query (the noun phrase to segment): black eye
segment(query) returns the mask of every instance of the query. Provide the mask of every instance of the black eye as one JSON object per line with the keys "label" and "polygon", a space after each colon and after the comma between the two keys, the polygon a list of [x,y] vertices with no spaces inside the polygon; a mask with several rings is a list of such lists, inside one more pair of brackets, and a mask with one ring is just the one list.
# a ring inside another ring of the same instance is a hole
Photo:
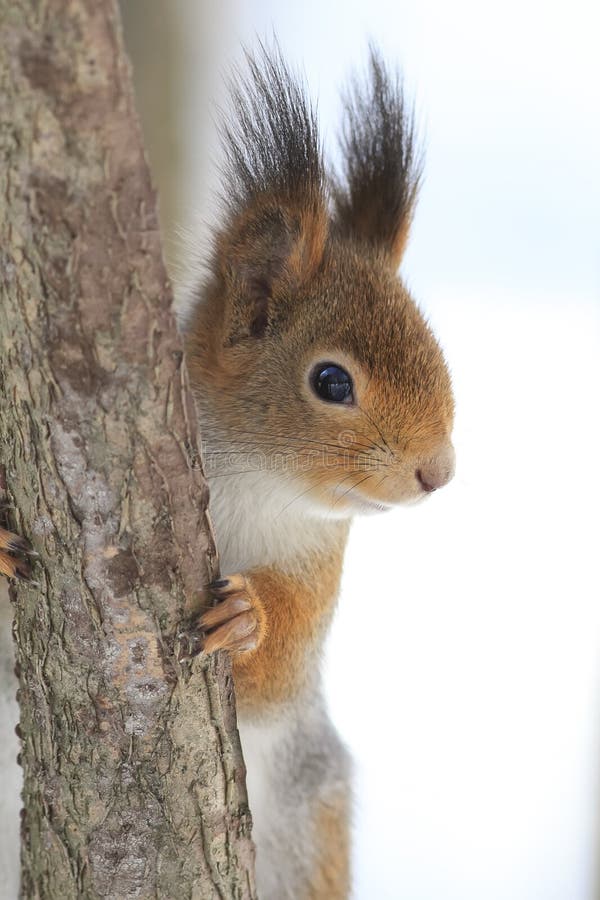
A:
{"label": "black eye", "polygon": [[327,402],[344,403],[350,403],[353,398],[353,385],[352,378],[346,370],[337,365],[329,363],[322,363],[317,365],[313,372],[312,381],[313,388],[318,396]]}

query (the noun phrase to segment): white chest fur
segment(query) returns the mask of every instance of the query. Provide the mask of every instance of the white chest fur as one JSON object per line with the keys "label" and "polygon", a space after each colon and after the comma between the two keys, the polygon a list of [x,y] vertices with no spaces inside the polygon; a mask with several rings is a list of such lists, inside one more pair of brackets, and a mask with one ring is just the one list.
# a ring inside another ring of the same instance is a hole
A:
{"label": "white chest fur", "polygon": [[339,543],[341,532],[346,532],[347,522],[323,518],[310,507],[303,495],[303,486],[290,480],[274,477],[273,473],[261,472],[212,479],[207,471],[211,493],[210,510],[220,556],[222,573],[241,572],[259,566],[275,566],[284,571],[294,572],[306,556],[332,547]]}

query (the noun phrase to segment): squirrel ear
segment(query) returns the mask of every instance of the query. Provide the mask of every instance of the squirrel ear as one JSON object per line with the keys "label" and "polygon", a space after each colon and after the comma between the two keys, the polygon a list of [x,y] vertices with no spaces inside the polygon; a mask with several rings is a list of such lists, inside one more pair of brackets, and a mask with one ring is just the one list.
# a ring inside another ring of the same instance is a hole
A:
{"label": "squirrel ear", "polygon": [[313,275],[321,262],[328,233],[328,216],[324,203],[295,208],[280,204],[276,197],[263,197],[248,209],[240,213],[218,240],[217,251],[220,272],[232,308],[230,312],[230,337],[234,340],[244,336],[262,336],[274,311],[273,307],[281,297],[288,297]]}
{"label": "squirrel ear", "polygon": [[384,253],[391,267],[396,270],[400,262],[407,242],[422,172],[420,153],[416,145],[412,112],[407,112],[400,79],[397,73],[389,74],[375,48],[370,49],[370,72],[367,84],[363,87],[355,80],[345,98],[345,121],[340,143],[344,160],[344,178],[335,185],[334,194],[337,227],[341,233],[367,243]]}
{"label": "squirrel ear", "polygon": [[227,118],[221,125],[225,163],[223,171],[225,222],[217,239],[216,268],[225,285],[231,303],[229,339],[264,333],[274,303],[310,277],[321,262],[328,233],[328,216],[324,169],[315,116],[300,81],[295,79],[286,65],[277,46],[270,51],[261,46],[258,57],[246,54],[247,74],[237,74],[230,84],[231,101]]}

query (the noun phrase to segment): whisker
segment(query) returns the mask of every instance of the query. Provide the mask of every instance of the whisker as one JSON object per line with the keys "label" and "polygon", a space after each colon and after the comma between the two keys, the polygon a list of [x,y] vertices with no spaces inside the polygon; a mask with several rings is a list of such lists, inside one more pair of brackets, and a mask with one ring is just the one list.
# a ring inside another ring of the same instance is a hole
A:
{"label": "whisker", "polygon": [[351,485],[344,493],[337,497],[334,503],[332,504],[331,509],[352,490],[353,490],[365,482],[372,477],[372,473],[370,473],[366,476],[355,484]]}
{"label": "whisker", "polygon": [[312,471],[316,469],[350,469],[354,471],[378,470],[389,467],[389,464],[382,463],[371,458],[350,457],[329,455],[325,461],[310,455],[298,454],[282,459],[275,454],[241,451],[231,451],[211,452],[203,457],[204,468],[207,473],[220,468],[224,468],[229,462],[233,464],[240,462],[252,465],[257,469],[268,470],[280,469],[288,471]]}
{"label": "whisker", "polygon": [[389,477],[387,472],[382,477],[377,483],[373,489],[374,492],[383,484],[388,477]]}
{"label": "whisker", "polygon": [[[264,405],[251,396],[240,395],[233,391],[221,388],[221,394],[229,395],[245,407],[258,407],[263,408]],[[362,406],[359,406],[360,411],[364,414],[369,422],[375,428],[382,440],[385,447],[390,454],[394,455],[381,430],[374,420],[373,420]],[[363,450],[370,450],[376,447],[380,451],[385,452],[383,447],[375,442],[373,442],[369,440],[369,445],[362,445]],[[319,441],[313,441],[305,438],[306,442],[321,444]],[[253,434],[249,431],[237,431],[240,433]],[[368,436],[362,435],[363,439]]]}
{"label": "whisker", "polygon": [[[245,429],[227,429],[233,434],[248,435],[263,438],[265,437],[280,440],[282,444],[287,444],[291,442],[302,444],[310,443],[319,447],[331,447],[331,448],[348,450],[355,446],[367,451],[373,450],[377,445],[372,442],[367,444],[360,444],[356,442],[352,444],[343,444],[319,441],[313,439],[290,436],[282,436],[278,435],[274,436],[268,432],[252,432]],[[366,437],[364,434],[360,436]]]}
{"label": "whisker", "polygon": [[256,473],[265,471],[264,469],[258,468],[251,468],[253,469],[235,470],[228,470],[221,472],[211,472],[207,477],[209,484],[214,479],[228,476],[232,476]]}
{"label": "whisker", "polygon": [[[278,443],[250,441],[242,441],[238,439],[229,440],[223,439],[214,439],[213,443],[231,446],[231,452],[252,452],[248,451],[237,450],[237,448],[247,446],[253,448],[258,452],[262,449],[266,448],[287,451],[296,455],[320,455],[317,449],[302,447],[298,449],[284,442]],[[349,448],[329,446],[325,445],[322,449],[324,449],[333,454],[372,458],[372,456],[361,451],[354,451]],[[229,451],[225,450],[212,450],[207,446],[204,453],[208,454],[218,452],[225,453]]]}
{"label": "whisker", "polygon": [[[221,453],[225,455],[229,453],[245,453],[234,448],[241,445],[252,447],[257,452],[264,452],[267,448],[271,451],[286,450],[291,454],[301,457],[312,457],[317,451],[303,447],[299,450],[288,446],[287,442],[277,443],[259,443],[252,441],[244,441],[236,440],[233,448],[221,451],[208,449],[204,451],[204,458]],[[386,466],[390,464],[378,455],[373,455],[354,450],[350,447],[323,444],[321,448],[324,454],[339,459],[347,458],[354,461],[362,461],[371,464],[375,463]],[[212,442],[220,444],[229,444],[229,440],[216,438]]]}
{"label": "whisker", "polygon": [[[393,456],[395,455],[386,440],[384,435],[379,427],[369,414],[365,410],[362,406],[359,407],[362,412],[377,431],[389,453]],[[379,449],[384,450],[380,446]]]}
{"label": "whisker", "polygon": [[[222,395],[230,396],[245,408],[250,407],[256,407],[263,408],[264,404],[256,400],[250,396],[241,395],[233,391],[221,388],[219,393]],[[252,432],[245,429],[239,429],[237,433],[253,434],[256,435],[261,433]],[[368,445],[363,445],[363,449],[370,450],[376,445],[369,441]],[[305,441],[311,443],[315,443],[320,445],[323,442],[311,440],[307,438]],[[227,429],[233,432],[236,429]],[[296,439],[300,441],[303,439]]]}
{"label": "whisker", "polygon": [[297,495],[290,501],[284,505],[275,518],[277,518],[287,509],[295,502],[300,499],[304,496],[312,491],[316,487],[320,486],[321,483],[326,480],[325,476],[330,474],[327,472],[322,474],[322,477],[318,480],[316,484],[312,484],[307,488]]}
{"label": "whisker", "polygon": [[212,450],[203,455],[204,467],[208,468],[212,462],[218,464],[225,459],[245,459],[251,462],[263,463],[263,468],[273,468],[272,462],[279,463],[289,467],[316,468],[330,468],[351,466],[359,469],[388,467],[389,463],[384,463],[369,456],[362,456],[355,454],[329,453],[323,458],[312,453],[300,453],[293,450],[282,459],[282,453],[276,448],[271,448],[269,452],[246,450]]}
{"label": "whisker", "polygon": [[[256,400],[253,396],[241,394],[237,392],[221,387],[220,393],[231,397],[246,408],[251,407],[264,409],[264,403]],[[384,453],[384,448],[363,434],[358,437],[368,440],[366,444],[360,444],[356,441],[354,445],[368,452],[372,451],[376,448]],[[377,430],[388,452],[393,455],[393,453],[380,429],[362,407],[359,407],[373,427]],[[303,439],[299,438],[294,439],[288,436],[284,439],[288,444],[292,439],[299,443],[308,443],[315,444],[319,446],[326,446],[327,442],[316,441],[308,438]],[[259,433],[244,429],[227,429],[234,433],[258,436],[262,438],[269,433]],[[328,445],[331,446],[335,446],[339,449],[341,445]],[[343,449],[347,449],[346,445]]]}
{"label": "whisker", "polygon": [[[339,457],[328,456],[330,463],[323,465],[321,460],[313,456],[296,453],[288,459],[271,459],[267,453],[259,460],[250,458],[255,454],[244,451],[229,450],[225,451],[213,451],[203,457],[204,469],[209,479],[216,474],[226,474],[233,470],[227,467],[228,461],[234,465],[238,462],[242,461],[256,464],[251,467],[253,471],[277,471],[299,473],[323,469],[328,473],[333,469],[349,469],[351,473],[358,472],[362,473],[366,470],[379,471],[383,468],[389,468],[390,465],[372,457],[347,456]],[[219,468],[224,471],[218,473]]]}

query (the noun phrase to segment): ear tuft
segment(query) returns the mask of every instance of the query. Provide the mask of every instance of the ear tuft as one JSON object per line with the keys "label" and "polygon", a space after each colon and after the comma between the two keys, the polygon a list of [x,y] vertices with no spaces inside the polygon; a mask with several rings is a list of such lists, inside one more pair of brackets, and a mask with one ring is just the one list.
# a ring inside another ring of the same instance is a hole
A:
{"label": "ear tuft", "polygon": [[421,155],[416,145],[413,113],[407,110],[400,79],[397,73],[389,74],[375,49],[371,46],[369,80],[363,87],[356,79],[345,98],[345,123],[340,143],[344,159],[344,179],[335,186],[336,226],[342,234],[367,243],[384,253],[394,271],[398,267],[406,245],[422,172]]}
{"label": "ear tuft", "polygon": [[[222,173],[225,220],[216,241],[216,270],[235,290],[237,309],[232,317],[238,322],[245,320],[244,333],[257,336],[265,331],[278,291],[288,294],[313,274],[322,260],[328,233],[328,205],[324,169],[315,116],[301,82],[293,76],[283,60],[279,49],[268,50],[261,46],[258,57],[246,54],[247,69],[243,74],[238,71],[230,82],[231,101],[227,120],[220,125],[225,161]],[[249,309],[239,307],[247,300]]]}
{"label": "ear tuft", "polygon": [[223,175],[226,192],[224,199],[228,211],[238,211],[264,196],[276,196],[280,202],[291,205],[322,202],[324,198],[325,176],[315,114],[307,97],[302,81],[294,76],[285,62],[277,45],[270,50],[261,44],[257,57],[246,51],[247,72],[235,71],[229,83],[231,101],[227,119],[220,128],[226,160]]}

